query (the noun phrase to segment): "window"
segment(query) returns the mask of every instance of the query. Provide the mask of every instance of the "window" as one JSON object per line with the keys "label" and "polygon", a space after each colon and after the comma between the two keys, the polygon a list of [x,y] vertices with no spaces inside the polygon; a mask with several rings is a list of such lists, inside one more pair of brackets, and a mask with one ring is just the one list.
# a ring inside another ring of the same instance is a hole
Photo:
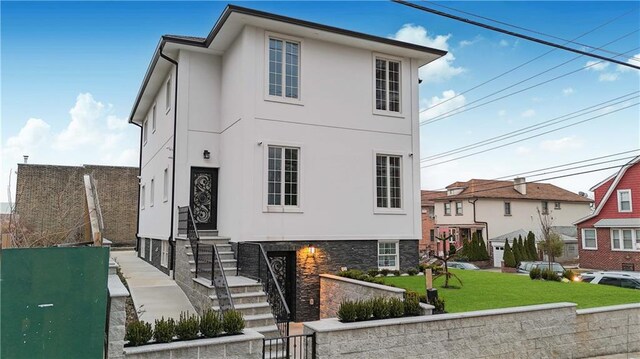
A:
{"label": "window", "polygon": [[427,213],[429,217],[429,218],[434,219],[435,217],[434,210],[436,209],[432,206],[428,206],[430,207],[427,207]]}
{"label": "window", "polygon": [[542,205],[542,214],[548,214],[549,212],[548,207],[548,203],[547,201],[543,201],[541,205]]}
{"label": "window", "polygon": [[140,197],[140,203],[141,209],[145,209],[146,195],[145,185],[143,185],[141,186]]}
{"label": "window", "polygon": [[446,202],[445,204],[444,202],[444,215],[446,216],[450,216],[451,214],[451,204],[450,202]]}
{"label": "window", "polygon": [[457,201],[455,202],[456,206],[456,215],[462,215],[463,213],[463,203],[461,201]]}
{"label": "window", "polygon": [[299,99],[299,89],[300,47],[300,43],[298,42],[269,37],[269,64],[268,69],[269,83],[268,92],[270,96],[282,97],[292,99]]}
{"label": "window", "polygon": [[168,256],[169,248],[168,241],[163,240],[162,242],[161,240],[161,266],[166,267],[168,267],[168,260],[169,254]]}
{"label": "window", "polygon": [[511,203],[509,202],[504,202],[504,215],[507,216],[511,216]]}
{"label": "window", "polygon": [[152,120],[152,132],[155,132],[156,130],[156,107],[155,104],[152,108],[152,112],[151,116]]}
{"label": "window", "polygon": [[168,193],[169,185],[168,168],[165,168],[163,174],[163,202],[164,202],[168,201]]}
{"label": "window", "polygon": [[431,242],[434,242],[435,240],[435,231],[434,229],[430,229],[429,238]]}
{"label": "window", "polygon": [[398,269],[398,242],[378,242],[378,264],[379,268],[394,269]]}
{"label": "window", "polygon": [[636,229],[612,229],[611,232],[612,249],[617,250],[640,251],[640,230]]}
{"label": "window", "polygon": [[276,146],[268,146],[268,164],[267,195],[267,206],[299,206],[299,148]]}
{"label": "window", "polygon": [[398,113],[401,112],[400,103],[400,62],[376,57],[375,60],[375,100],[376,110],[394,112]]}
{"label": "window", "polygon": [[631,191],[630,189],[625,189],[623,190],[619,190],[617,191],[618,199],[618,211],[621,212],[632,212]]}
{"label": "window", "polygon": [[559,210],[561,209],[561,203],[559,202],[555,202],[554,205],[554,209]]}
{"label": "window", "polygon": [[588,229],[584,228],[586,229],[582,229],[582,245],[583,249],[597,249],[597,240],[596,229]]}
{"label": "window", "polygon": [[402,208],[401,197],[401,156],[381,155],[376,155],[376,208],[383,208],[398,209]]}
{"label": "window", "polygon": [[166,83],[165,88],[165,101],[167,113],[170,110],[171,106],[171,78],[169,78]]}
{"label": "window", "polygon": [[148,120],[145,120],[143,123],[143,129],[142,127],[143,135],[143,144],[146,145],[148,136]]}
{"label": "window", "polygon": [[155,187],[154,183],[154,179],[152,177],[150,184],[150,206],[153,207],[154,205],[154,192]]}

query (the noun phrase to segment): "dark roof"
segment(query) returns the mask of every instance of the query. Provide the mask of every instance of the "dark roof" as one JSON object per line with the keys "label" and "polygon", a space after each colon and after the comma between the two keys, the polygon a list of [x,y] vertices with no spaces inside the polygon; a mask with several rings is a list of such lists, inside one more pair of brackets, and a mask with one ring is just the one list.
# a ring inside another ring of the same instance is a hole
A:
{"label": "dark roof", "polygon": [[434,203],[434,199],[444,197],[446,197],[446,191],[438,191],[426,190],[422,190],[421,193],[421,202],[423,206],[426,205],[433,205]]}
{"label": "dark roof", "polygon": [[526,183],[526,196],[515,190],[513,181],[504,181],[477,179],[473,179],[466,182],[456,182],[446,187],[449,188],[464,188],[461,193],[454,195],[450,195],[445,198],[438,198],[439,201],[455,199],[485,198],[516,199],[545,200],[550,201],[583,202],[592,202],[592,200],[551,184],[545,183]]}

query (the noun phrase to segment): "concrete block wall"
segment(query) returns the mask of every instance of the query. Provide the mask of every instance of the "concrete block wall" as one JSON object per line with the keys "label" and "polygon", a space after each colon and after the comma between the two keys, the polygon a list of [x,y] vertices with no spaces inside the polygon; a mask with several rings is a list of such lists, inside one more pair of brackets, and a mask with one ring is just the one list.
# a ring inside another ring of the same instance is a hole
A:
{"label": "concrete block wall", "polygon": [[586,309],[577,311],[576,330],[575,340],[576,342],[576,357],[590,357],[621,353],[620,349],[625,349],[624,353],[635,353],[640,352],[640,305],[633,304],[631,305],[622,305],[607,307]]}
{"label": "concrete block wall", "polygon": [[331,318],[335,318],[341,302],[344,300],[367,300],[377,297],[394,298],[403,299],[406,290],[404,289],[360,281],[328,274],[320,274],[320,319]]}

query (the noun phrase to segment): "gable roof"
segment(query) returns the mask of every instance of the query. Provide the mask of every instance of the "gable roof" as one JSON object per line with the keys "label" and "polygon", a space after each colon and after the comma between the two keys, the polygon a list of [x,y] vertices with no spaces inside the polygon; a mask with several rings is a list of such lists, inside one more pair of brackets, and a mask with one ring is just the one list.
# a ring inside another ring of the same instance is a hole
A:
{"label": "gable roof", "polygon": [[456,182],[446,187],[447,189],[460,188],[464,189],[458,194],[439,198],[435,201],[448,201],[454,199],[489,198],[494,199],[512,199],[535,200],[557,201],[590,203],[592,200],[551,184],[530,182],[526,182],[526,194],[522,194],[514,189],[514,181],[505,181],[478,179],[472,179],[466,182]]}
{"label": "gable roof", "polygon": [[[640,156],[636,157],[622,167],[615,176],[613,183],[609,187],[607,191],[592,214],[580,219],[573,224],[577,225],[592,218],[597,217],[600,213],[602,209],[608,201],[618,184],[623,177],[627,170],[640,162]],[[611,178],[606,178],[608,179],[600,183],[600,184],[604,183]]]}
{"label": "gable roof", "polygon": [[446,191],[421,190],[421,204],[422,206],[429,205],[433,205],[434,203],[434,199],[446,196]]}
{"label": "gable roof", "polygon": [[[289,31],[297,35],[356,46],[390,54],[418,59],[420,67],[447,54],[446,51],[387,38],[362,33],[312,22],[233,5],[228,5],[209,33],[206,38],[189,36],[171,35],[162,36],[157,46],[138,93],[128,120],[131,123],[141,123],[144,117],[140,113],[146,113],[151,101],[143,98],[151,81],[153,89],[159,87],[170,68],[168,61],[160,62],[160,70],[158,60],[167,54],[162,51],[170,47],[174,50],[186,47],[198,48],[203,51],[221,55],[232,42],[238,33],[243,29],[245,24],[255,24],[260,27],[287,27]],[[162,80],[151,79],[156,72],[162,72]]]}

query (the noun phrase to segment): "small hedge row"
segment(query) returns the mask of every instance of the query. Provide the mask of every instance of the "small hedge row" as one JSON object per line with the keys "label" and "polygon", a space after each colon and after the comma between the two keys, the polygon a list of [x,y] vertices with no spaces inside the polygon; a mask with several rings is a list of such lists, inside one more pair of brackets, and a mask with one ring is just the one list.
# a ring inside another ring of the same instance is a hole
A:
{"label": "small hedge row", "polygon": [[212,338],[220,336],[224,333],[227,335],[232,335],[241,334],[245,326],[245,322],[242,313],[234,310],[226,311],[223,316],[218,312],[212,310],[208,310],[199,318],[195,315],[191,315],[187,312],[182,312],[177,322],[172,318],[156,320],[154,329],[152,329],[151,324],[143,321],[136,321],[128,325],[126,329],[125,340],[129,341],[129,346],[138,346],[146,344],[153,338],[156,343],[167,343],[173,341],[175,337],[179,341],[203,338]]}
{"label": "small hedge row", "polygon": [[342,322],[350,322],[363,321],[377,319],[396,318],[406,316],[416,316],[422,314],[422,310],[419,304],[420,302],[417,293],[408,293],[404,301],[398,298],[390,298],[378,297],[368,300],[360,300],[352,301],[346,300],[341,303],[337,313],[338,319]]}
{"label": "small hedge row", "polygon": [[530,270],[529,275],[532,280],[540,280],[557,281],[561,281],[561,277],[551,270],[547,268],[546,269],[534,268]]}

